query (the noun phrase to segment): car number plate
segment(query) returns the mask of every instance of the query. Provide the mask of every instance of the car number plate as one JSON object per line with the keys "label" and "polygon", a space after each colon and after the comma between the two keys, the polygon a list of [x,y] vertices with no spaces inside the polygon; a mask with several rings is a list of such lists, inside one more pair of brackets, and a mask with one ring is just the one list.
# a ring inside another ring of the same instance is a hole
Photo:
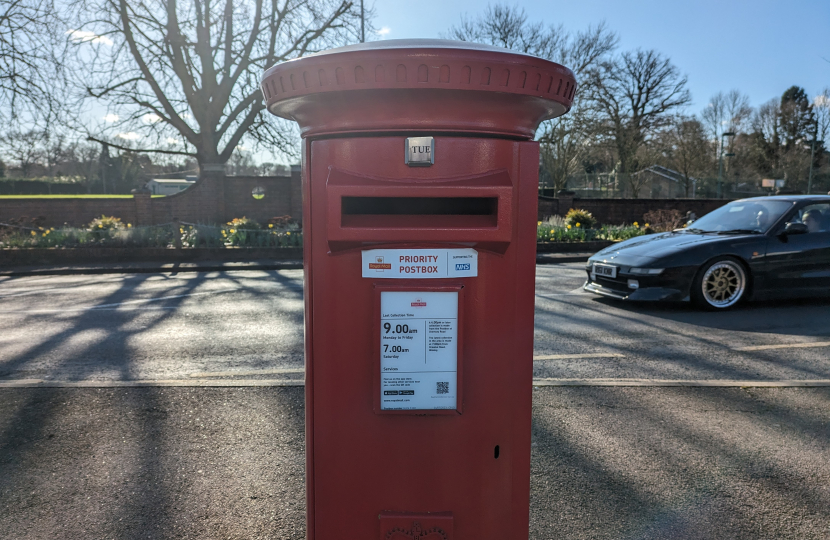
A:
{"label": "car number plate", "polygon": [[617,268],[616,266],[599,264],[594,264],[592,267],[592,274],[595,276],[599,276],[611,278],[616,278]]}

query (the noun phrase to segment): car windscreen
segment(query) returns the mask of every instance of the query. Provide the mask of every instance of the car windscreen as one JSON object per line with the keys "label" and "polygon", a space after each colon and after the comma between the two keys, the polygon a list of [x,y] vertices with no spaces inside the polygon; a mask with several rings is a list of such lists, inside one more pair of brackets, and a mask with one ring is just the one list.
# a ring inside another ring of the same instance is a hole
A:
{"label": "car windscreen", "polygon": [[718,232],[737,231],[766,233],[779,218],[793,206],[793,202],[785,201],[766,200],[752,201],[745,200],[732,202],[704,216],[690,225],[689,229],[705,232]]}

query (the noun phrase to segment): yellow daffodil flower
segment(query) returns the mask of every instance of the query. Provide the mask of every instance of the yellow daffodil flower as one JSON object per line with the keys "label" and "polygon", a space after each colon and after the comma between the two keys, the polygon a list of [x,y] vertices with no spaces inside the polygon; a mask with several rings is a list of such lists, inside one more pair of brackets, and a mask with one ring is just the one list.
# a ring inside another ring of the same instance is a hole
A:
{"label": "yellow daffodil flower", "polygon": [[31,231],[31,235],[34,236],[38,235],[37,234],[36,231]]}
{"label": "yellow daffodil flower", "polygon": [[234,229],[230,229],[230,233],[233,234],[237,231]]}
{"label": "yellow daffodil flower", "polygon": [[270,227],[268,228],[272,228],[275,226],[272,224],[267,225]]}
{"label": "yellow daffodil flower", "polygon": [[647,228],[650,226],[649,223],[646,223],[645,226]]}
{"label": "yellow daffodil flower", "polygon": [[578,229],[581,225],[581,223],[577,223],[576,226]]}
{"label": "yellow daffodil flower", "polygon": [[570,229],[571,229],[571,225],[567,225],[567,228]]}
{"label": "yellow daffodil flower", "polygon": [[636,220],[633,224],[633,226],[638,227],[639,227],[638,221],[637,223]]}

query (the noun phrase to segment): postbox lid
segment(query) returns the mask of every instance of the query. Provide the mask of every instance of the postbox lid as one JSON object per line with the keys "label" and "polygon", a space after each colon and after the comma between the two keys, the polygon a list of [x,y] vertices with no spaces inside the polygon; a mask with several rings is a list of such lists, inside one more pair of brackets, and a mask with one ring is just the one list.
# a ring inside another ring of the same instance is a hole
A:
{"label": "postbox lid", "polygon": [[576,84],[573,72],[562,65],[539,58],[492,46],[459,41],[426,39],[390,40],[341,47],[281,63],[266,71],[261,86],[269,111],[278,116],[298,122],[303,137],[332,134],[381,132],[476,133],[531,139],[542,121],[562,115],[571,108]]}

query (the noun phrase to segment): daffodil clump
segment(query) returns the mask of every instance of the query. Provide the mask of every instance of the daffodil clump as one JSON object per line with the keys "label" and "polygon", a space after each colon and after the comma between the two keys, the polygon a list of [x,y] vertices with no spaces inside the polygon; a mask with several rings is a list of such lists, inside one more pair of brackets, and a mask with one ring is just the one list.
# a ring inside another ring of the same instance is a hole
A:
{"label": "daffodil clump", "polygon": [[255,221],[246,217],[232,219],[224,225],[221,230],[222,239],[225,246],[240,247],[302,247],[302,235],[298,226],[280,218],[276,218],[276,223],[268,223],[266,227],[262,227]]}
{"label": "daffodil clump", "polygon": [[621,241],[648,233],[643,229],[636,224],[632,225],[612,226],[607,225],[597,228],[589,228],[581,222],[577,221],[571,224],[564,222],[561,217],[555,216],[549,220],[537,222],[537,242],[582,242],[598,240],[613,241]]}
{"label": "daffodil clump", "polygon": [[255,221],[244,217],[235,219],[223,225],[175,223],[169,223],[150,226],[135,226],[115,217],[101,216],[83,227],[48,228],[32,226],[0,226],[0,248],[49,248],[104,247],[167,248],[179,247],[188,248],[263,247],[302,247],[303,235],[299,225],[287,216],[272,219],[264,228]]}

